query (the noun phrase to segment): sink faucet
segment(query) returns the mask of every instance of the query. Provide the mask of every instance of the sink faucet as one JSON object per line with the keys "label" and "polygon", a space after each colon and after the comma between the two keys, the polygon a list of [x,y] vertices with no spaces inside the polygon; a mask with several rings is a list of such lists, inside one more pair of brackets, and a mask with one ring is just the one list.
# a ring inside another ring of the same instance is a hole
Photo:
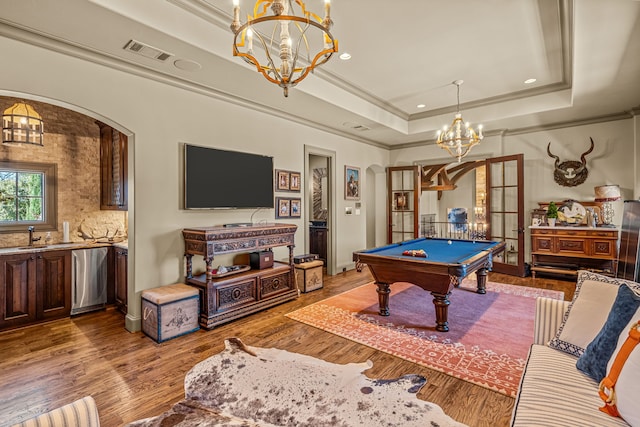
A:
{"label": "sink faucet", "polygon": [[40,237],[34,238],[33,235],[35,228],[34,226],[30,226],[28,227],[29,237],[29,242],[28,246],[33,246],[34,241],[38,241],[42,238]]}

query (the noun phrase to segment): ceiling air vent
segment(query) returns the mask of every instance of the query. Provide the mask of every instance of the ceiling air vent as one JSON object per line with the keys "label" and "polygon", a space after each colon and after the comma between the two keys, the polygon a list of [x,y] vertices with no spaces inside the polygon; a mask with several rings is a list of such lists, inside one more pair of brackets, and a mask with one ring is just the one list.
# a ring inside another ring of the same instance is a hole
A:
{"label": "ceiling air vent", "polygon": [[125,50],[153,59],[163,62],[170,57],[174,55],[154,47],[135,40],[131,40],[124,46],[124,50]]}

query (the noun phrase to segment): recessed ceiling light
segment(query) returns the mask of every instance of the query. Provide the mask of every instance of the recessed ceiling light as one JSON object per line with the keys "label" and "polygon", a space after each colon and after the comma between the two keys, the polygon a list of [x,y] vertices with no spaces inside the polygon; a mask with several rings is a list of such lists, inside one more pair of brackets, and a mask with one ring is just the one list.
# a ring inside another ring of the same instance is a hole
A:
{"label": "recessed ceiling light", "polygon": [[349,52],[344,52],[338,57],[342,60],[346,60],[344,61],[351,59],[351,54],[347,53]]}
{"label": "recessed ceiling light", "polygon": [[531,84],[537,81],[538,80],[534,78],[531,78],[526,80],[523,82],[526,84]]}
{"label": "recessed ceiling light", "polygon": [[424,104],[418,104],[416,107],[420,109],[424,108],[427,106]]}

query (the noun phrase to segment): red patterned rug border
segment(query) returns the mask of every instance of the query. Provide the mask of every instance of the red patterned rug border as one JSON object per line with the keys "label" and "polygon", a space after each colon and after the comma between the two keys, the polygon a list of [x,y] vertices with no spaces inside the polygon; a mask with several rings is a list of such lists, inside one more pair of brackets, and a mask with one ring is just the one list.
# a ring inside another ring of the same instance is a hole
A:
{"label": "red patterned rug border", "polygon": [[[524,359],[512,357],[506,354],[498,354],[490,349],[477,346],[466,348],[464,344],[454,342],[436,335],[384,323],[384,318],[363,315],[326,304],[332,299],[341,297],[337,295],[286,314],[287,317],[353,341],[452,376],[515,398],[525,363]],[[532,298],[539,296],[563,299],[563,292],[489,282],[486,287],[488,291],[512,294]],[[470,289],[476,286],[467,280],[461,285]]]}

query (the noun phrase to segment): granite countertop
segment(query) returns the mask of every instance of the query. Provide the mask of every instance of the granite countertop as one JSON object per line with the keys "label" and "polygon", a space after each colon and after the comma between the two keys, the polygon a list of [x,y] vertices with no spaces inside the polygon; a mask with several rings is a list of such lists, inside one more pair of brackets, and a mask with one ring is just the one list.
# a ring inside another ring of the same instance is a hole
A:
{"label": "granite countertop", "polygon": [[59,250],[67,250],[84,249],[102,247],[108,247],[115,244],[104,242],[106,243],[90,242],[70,242],[68,243],[59,243],[46,245],[40,244],[41,245],[36,244],[32,246],[26,246],[0,248],[0,255],[8,255],[35,252],[41,252]]}
{"label": "granite countertop", "polygon": [[128,240],[123,240],[125,241],[114,243],[113,242],[113,246],[117,248],[124,249],[128,249]]}

